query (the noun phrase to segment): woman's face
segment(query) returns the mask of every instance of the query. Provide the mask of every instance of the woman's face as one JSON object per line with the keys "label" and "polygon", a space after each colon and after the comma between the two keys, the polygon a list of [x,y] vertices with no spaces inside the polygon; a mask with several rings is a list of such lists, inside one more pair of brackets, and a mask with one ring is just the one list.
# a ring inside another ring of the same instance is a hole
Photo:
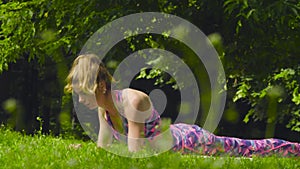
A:
{"label": "woman's face", "polygon": [[98,106],[95,95],[94,94],[90,94],[86,93],[75,87],[74,89],[73,87],[74,92],[78,94],[79,100],[79,102],[83,104],[87,107],[92,110],[93,109],[97,108]]}

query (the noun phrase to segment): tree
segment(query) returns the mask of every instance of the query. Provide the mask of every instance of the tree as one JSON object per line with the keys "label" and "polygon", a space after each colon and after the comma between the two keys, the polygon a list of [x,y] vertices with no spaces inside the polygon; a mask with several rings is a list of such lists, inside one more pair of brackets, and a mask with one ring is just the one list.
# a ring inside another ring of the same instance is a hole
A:
{"label": "tree", "polygon": [[231,39],[224,37],[229,40],[226,43],[226,49],[225,64],[232,89],[236,90],[233,101],[244,100],[250,104],[251,108],[244,120],[247,123],[252,116],[254,120],[266,120],[268,126],[266,136],[273,136],[275,123],[287,123],[287,127],[295,131],[300,131],[299,96],[299,48],[300,42],[299,15],[300,3],[296,1],[252,1],[242,0],[240,1],[228,0],[224,2],[224,11],[227,16],[227,21],[234,26],[235,30]]}
{"label": "tree", "polygon": [[[58,133],[60,127],[54,127],[60,123],[59,118],[64,113],[66,118],[70,109],[63,106],[69,105],[70,97],[63,93],[64,80],[72,61],[80,51],[83,45],[92,34],[108,22],[125,15],[139,12],[154,11],[174,14],[187,20],[199,27],[210,39],[218,51],[226,72],[228,92],[228,106],[238,107],[242,103],[250,106],[249,113],[238,112],[241,116],[245,115],[244,121],[265,121],[267,125],[267,136],[272,136],[274,132],[274,126],[279,123],[283,123],[292,130],[300,132],[299,58],[299,47],[300,41],[299,18],[300,3],[293,0],[263,1],[251,0],[232,0],[172,1],[161,0],[157,1],[149,0],[141,2],[134,0],[115,0],[103,1],[89,0],[83,1],[75,0],[71,2],[66,0],[40,0],[18,1],[1,1],[0,12],[0,72],[11,70],[10,66],[21,71],[28,69],[28,75],[17,79],[27,83],[27,94],[17,97],[27,103],[23,97],[30,93],[31,102],[26,110],[26,114],[31,116],[34,122],[36,116],[42,116],[48,129],[55,129]],[[144,35],[126,39],[110,52],[106,61],[111,60],[118,62],[130,53],[146,47],[155,47],[177,52],[182,54],[181,56],[195,72],[199,79],[206,79],[205,75],[201,77],[202,73],[192,56],[192,52],[182,44],[175,40],[155,35]],[[164,84],[173,85],[172,79],[166,77],[163,72],[148,70],[139,78],[152,78],[157,80],[158,84]],[[202,112],[207,111],[207,105],[208,101],[204,99],[202,103]],[[23,88],[14,88],[14,95],[23,92]],[[13,66],[15,65],[28,63],[28,67]],[[111,64],[112,71],[118,64]],[[205,97],[209,98],[209,92],[204,93]],[[39,84],[34,87],[29,87],[35,84]]]}

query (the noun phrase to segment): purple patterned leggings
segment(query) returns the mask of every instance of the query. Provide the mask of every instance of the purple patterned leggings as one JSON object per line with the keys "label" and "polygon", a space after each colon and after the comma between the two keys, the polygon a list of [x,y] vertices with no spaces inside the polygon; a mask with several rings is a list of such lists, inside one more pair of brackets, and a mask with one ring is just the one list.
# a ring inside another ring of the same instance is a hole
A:
{"label": "purple patterned leggings", "polygon": [[225,137],[217,136],[207,131],[196,125],[192,125],[180,123],[178,124],[173,124],[170,128],[175,142],[175,146],[173,148],[174,151],[179,151],[183,153],[195,153],[205,155],[243,156],[245,157],[260,156],[272,156],[272,155],[284,157],[300,157],[300,143],[296,143],[290,142],[284,140],[271,138],[270,139],[252,140],[241,139],[232,137]]}

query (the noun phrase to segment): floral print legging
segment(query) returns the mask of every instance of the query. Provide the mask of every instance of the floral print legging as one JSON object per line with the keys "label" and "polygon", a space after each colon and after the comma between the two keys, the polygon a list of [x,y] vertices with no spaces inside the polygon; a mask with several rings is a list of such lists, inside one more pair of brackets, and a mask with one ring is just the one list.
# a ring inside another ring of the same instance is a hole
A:
{"label": "floral print legging", "polygon": [[193,153],[205,155],[235,156],[251,157],[256,156],[272,156],[295,157],[300,157],[300,143],[295,143],[279,139],[269,138],[271,139],[250,140],[231,137],[227,137],[217,136],[207,131],[196,125],[192,125],[180,123],[178,124],[172,124],[170,127],[175,143],[175,145],[173,148],[174,151],[179,151],[183,153]]}

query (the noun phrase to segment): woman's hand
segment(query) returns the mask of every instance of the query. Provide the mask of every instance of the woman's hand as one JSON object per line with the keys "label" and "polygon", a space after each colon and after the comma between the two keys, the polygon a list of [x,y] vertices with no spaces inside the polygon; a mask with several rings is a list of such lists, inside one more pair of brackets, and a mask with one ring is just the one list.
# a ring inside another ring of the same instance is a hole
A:
{"label": "woman's hand", "polygon": [[70,144],[68,147],[71,149],[78,149],[82,147],[82,144]]}

